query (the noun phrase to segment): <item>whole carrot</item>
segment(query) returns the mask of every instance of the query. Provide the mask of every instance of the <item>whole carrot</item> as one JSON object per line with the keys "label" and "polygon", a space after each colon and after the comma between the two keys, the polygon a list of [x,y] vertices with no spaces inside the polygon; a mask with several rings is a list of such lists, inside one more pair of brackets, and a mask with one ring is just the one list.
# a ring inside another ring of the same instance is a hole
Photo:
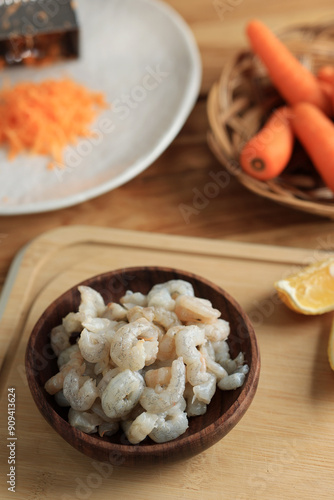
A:
{"label": "whole carrot", "polygon": [[243,148],[239,159],[242,169],[251,176],[260,180],[269,180],[279,175],[287,165],[292,154],[294,141],[294,136],[290,125],[289,118],[291,111],[288,107],[280,107],[269,118],[263,127]]}
{"label": "whole carrot", "polygon": [[326,113],[330,113],[331,107],[328,98],[319,85],[317,78],[305,67],[300,63],[288,49],[264,24],[257,20],[254,20],[248,23],[246,30],[252,49],[257,55],[266,67],[269,75],[274,85],[283,97],[289,104],[294,105],[300,102],[309,102],[320,108]]}
{"label": "whole carrot", "polygon": [[333,86],[334,86],[334,66],[328,65],[327,65],[320,68],[317,74],[318,79],[322,81],[327,82]]}
{"label": "whole carrot", "polygon": [[313,105],[308,103],[299,103],[293,107],[290,122],[293,130],[305,149],[326,185],[334,192],[334,124],[323,112]]}

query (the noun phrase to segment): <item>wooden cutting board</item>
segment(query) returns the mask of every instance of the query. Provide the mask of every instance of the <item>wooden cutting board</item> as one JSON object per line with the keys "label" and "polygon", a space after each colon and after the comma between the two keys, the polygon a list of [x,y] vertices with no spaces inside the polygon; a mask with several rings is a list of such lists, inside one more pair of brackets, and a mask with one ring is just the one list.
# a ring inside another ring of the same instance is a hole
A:
{"label": "wooden cutting board", "polygon": [[[0,325],[1,390],[0,453],[1,464],[0,499],[13,498],[13,493],[7,490],[10,452],[8,434],[8,389],[14,388],[16,399],[15,459],[16,487],[15,498],[25,500],[52,500],[121,498],[126,499],[200,499],[255,500],[298,499],[309,500],[331,498],[334,490],[334,377],[327,360],[326,349],[332,317],[328,314],[317,317],[306,317],[290,311],[278,300],[273,288],[274,282],[303,265],[325,256],[321,251],[274,247],[81,226],[72,226],[51,231],[36,239],[19,254],[9,275],[0,307],[4,311]],[[115,467],[95,462],[70,447],[44,420],[35,406],[26,383],[24,368],[25,349],[31,329],[47,305],[60,294],[83,279],[113,269],[138,265],[162,265],[182,269],[202,275],[228,290],[244,308],[253,322],[260,347],[262,365],[258,391],[250,408],[239,424],[215,446],[188,461],[156,467]]]}

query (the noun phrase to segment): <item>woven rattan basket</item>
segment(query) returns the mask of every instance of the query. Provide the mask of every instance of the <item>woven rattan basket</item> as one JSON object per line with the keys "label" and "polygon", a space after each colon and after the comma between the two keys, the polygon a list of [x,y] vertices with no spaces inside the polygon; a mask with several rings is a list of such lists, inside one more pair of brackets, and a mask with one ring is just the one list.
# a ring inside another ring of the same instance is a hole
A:
{"label": "woven rattan basket", "polygon": [[[334,218],[334,194],[324,185],[302,147],[297,143],[292,157],[288,166],[280,176],[270,181],[258,181],[242,171],[238,162],[240,150],[247,140],[256,133],[274,108],[283,103],[279,95],[272,85],[263,66],[251,51],[243,51],[228,60],[224,66],[219,81],[214,84],[209,94],[207,106],[210,129],[208,136],[209,145],[215,155],[231,175],[235,176],[247,188],[257,194],[293,208],[326,217]],[[332,24],[291,27],[278,35],[305,66],[315,73],[321,66],[334,63],[334,23]]]}

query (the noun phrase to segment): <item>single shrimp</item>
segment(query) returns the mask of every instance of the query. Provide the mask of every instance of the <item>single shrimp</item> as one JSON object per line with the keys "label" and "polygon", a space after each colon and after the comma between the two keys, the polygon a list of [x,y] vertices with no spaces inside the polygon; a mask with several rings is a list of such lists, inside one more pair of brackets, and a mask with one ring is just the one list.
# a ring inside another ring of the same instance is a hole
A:
{"label": "single shrimp", "polygon": [[163,327],[166,331],[171,328],[177,326],[181,325],[181,322],[175,313],[175,312],[164,309],[166,308],[160,307],[153,307],[153,315],[154,313],[153,321],[154,323],[159,325]]}
{"label": "single shrimp", "polygon": [[[58,368],[61,369],[61,367],[67,364],[73,356],[75,354],[80,352],[78,344],[77,343],[70,346],[60,353],[57,359]],[[83,363],[83,358],[82,361]]]}
{"label": "single shrimp", "polygon": [[210,404],[211,400],[215,393],[216,389],[216,384],[217,380],[214,374],[208,373],[209,377],[208,381],[202,384],[197,385],[193,387],[193,391],[194,395],[197,400],[206,404],[206,405]]}
{"label": "single shrimp", "polygon": [[222,379],[218,382],[218,385],[219,389],[224,390],[234,390],[242,386],[245,380],[246,375],[242,372],[235,372]]}
{"label": "single shrimp", "polygon": [[199,401],[194,394],[193,387],[191,384],[187,383],[185,389],[184,396],[186,400],[186,412],[188,416],[188,417],[201,415],[205,414],[207,410],[207,406],[203,401]]}
{"label": "single shrimp", "polygon": [[172,374],[171,367],[160,367],[162,368],[154,369],[150,370],[145,373],[145,382],[147,387],[154,388],[158,392],[164,388],[169,384]]}
{"label": "single shrimp", "polygon": [[175,306],[175,298],[179,296],[179,295],[194,296],[194,292],[193,288],[191,284],[183,280],[171,280],[164,283],[154,285],[149,293],[147,297],[149,306],[161,307],[170,311],[173,311]]}
{"label": "single shrimp", "polygon": [[85,360],[91,363],[96,363],[105,360],[109,361],[110,343],[106,339],[101,333],[94,333],[84,328],[81,333],[78,343],[79,348],[82,355]]}
{"label": "single shrimp", "polygon": [[121,418],[130,412],[137,404],[140,398],[144,388],[144,379],[139,373],[126,369],[112,378],[103,392],[101,398],[101,403],[103,410],[108,417],[113,418]]}
{"label": "single shrimp", "polygon": [[163,361],[172,360],[176,358],[175,335],[184,327],[180,326],[175,326],[168,329],[166,333],[160,341],[159,346],[157,357],[158,360]]}
{"label": "single shrimp", "polygon": [[64,396],[68,401],[73,409],[79,411],[86,411],[91,408],[91,407],[98,396],[98,392],[96,386],[96,381],[88,377],[83,377],[78,374],[73,368],[65,377],[63,387]]}
{"label": "single shrimp", "polygon": [[229,347],[227,342],[215,343],[215,341],[212,345],[214,349],[215,353],[215,360],[226,370],[229,375],[235,372],[239,367],[243,366],[245,361],[244,359],[244,355],[241,351],[234,359],[231,359],[230,354]]}
{"label": "single shrimp", "polygon": [[68,415],[68,418],[70,425],[84,432],[89,434],[97,432],[97,426],[102,425],[103,421],[99,416],[91,412],[74,410],[73,408],[70,408]]}
{"label": "single shrimp", "polygon": [[98,398],[93,404],[90,410],[90,412],[92,412],[99,416],[102,419],[103,423],[115,423],[116,421],[116,419],[109,418],[105,413],[102,407],[102,405],[100,399]]}
{"label": "single shrimp", "polygon": [[76,371],[81,375],[83,374],[86,368],[83,358],[79,350],[73,350],[70,355],[70,359],[60,367],[60,371],[49,379],[44,386],[45,389],[49,394],[53,395],[63,389],[64,382],[65,378],[70,371],[74,369]]}
{"label": "single shrimp", "polygon": [[179,359],[173,361],[171,369],[171,377],[168,386],[162,390],[157,392],[154,388],[149,387],[145,387],[141,396],[140,401],[141,406],[147,411],[151,413],[161,413],[167,411],[176,404],[177,404],[183,395],[185,384],[185,368],[182,357],[177,358]]}
{"label": "single shrimp", "polygon": [[179,410],[171,414],[161,415],[159,417],[156,421],[153,430],[149,434],[150,438],[157,443],[161,443],[170,441],[177,438],[185,432],[189,426],[188,421],[187,414],[184,412]]}
{"label": "single shrimp", "polygon": [[127,318],[130,323],[138,320],[143,318],[152,323],[154,318],[154,313],[153,308],[149,307],[142,307],[137,305],[127,311]]}
{"label": "single shrimp", "polygon": [[206,342],[205,336],[203,331],[195,325],[182,327],[176,334],[175,339],[176,352],[178,356],[182,356],[185,364],[187,365],[187,380],[193,385],[197,385],[206,382],[208,379],[208,375],[206,371],[206,364],[204,358],[197,348],[199,346]]}
{"label": "single shrimp", "polygon": [[230,326],[228,322],[222,319],[218,319],[214,322],[209,324],[198,324],[198,326],[204,330],[206,338],[210,341],[215,342],[226,340],[229,335],[230,331]]}
{"label": "single shrimp", "polygon": [[218,363],[216,362],[214,358],[215,354],[213,348],[213,357],[209,355],[209,351],[206,345],[202,345],[199,350],[200,352],[203,356],[205,360],[207,371],[211,373],[219,380],[228,375],[227,371]]}
{"label": "single shrimp", "polygon": [[84,321],[83,320],[82,326],[88,330],[93,333],[98,334],[105,336],[109,331],[114,332],[114,328],[118,323],[115,321],[111,320],[107,318],[93,317],[95,318],[89,318]]}
{"label": "single shrimp", "polygon": [[110,355],[113,362],[122,369],[129,369],[135,371],[142,369],[146,365],[152,364],[156,358],[158,350],[158,329],[152,324],[143,318],[125,325],[116,332],[111,340]]}
{"label": "single shrimp", "polygon": [[123,297],[120,298],[120,302],[126,309],[130,309],[136,306],[146,307],[148,304],[147,296],[139,292],[135,292],[135,293],[129,290],[128,290]]}
{"label": "single shrimp", "polygon": [[106,371],[97,386],[98,392],[101,398],[102,394],[111,380],[122,371],[118,367],[117,368],[113,368]]}
{"label": "single shrimp", "polygon": [[213,308],[211,303],[209,300],[181,295],[176,299],[175,304],[175,312],[180,320],[185,323],[215,323],[217,319],[222,314],[218,310]]}
{"label": "single shrimp", "polygon": [[101,316],[105,313],[106,307],[104,300],[101,294],[95,290],[90,287],[86,286],[79,286],[78,289],[81,295],[81,302],[79,306],[79,312],[83,314],[85,318],[93,318]]}
{"label": "single shrimp", "polygon": [[50,334],[51,346],[55,354],[58,356],[65,350],[70,347],[69,335],[62,324],[57,326],[52,329]]}
{"label": "single shrimp", "polygon": [[127,309],[126,309],[121,305],[117,303],[111,302],[112,303],[108,303],[105,311],[101,316],[102,318],[106,318],[112,321],[121,321],[126,320],[127,316]]}
{"label": "single shrimp", "polygon": [[125,425],[125,432],[126,436],[130,443],[137,444],[144,440],[153,430],[159,417],[157,414],[147,412],[143,412],[129,425]]}
{"label": "single shrimp", "polygon": [[93,289],[89,287],[85,286],[79,286],[78,289],[81,295],[81,301],[77,312],[72,312],[67,315],[63,320],[63,326],[68,334],[70,334],[74,332],[78,332],[82,330],[82,323],[90,318],[95,318],[104,314],[106,310],[106,307],[103,299],[100,293]]}

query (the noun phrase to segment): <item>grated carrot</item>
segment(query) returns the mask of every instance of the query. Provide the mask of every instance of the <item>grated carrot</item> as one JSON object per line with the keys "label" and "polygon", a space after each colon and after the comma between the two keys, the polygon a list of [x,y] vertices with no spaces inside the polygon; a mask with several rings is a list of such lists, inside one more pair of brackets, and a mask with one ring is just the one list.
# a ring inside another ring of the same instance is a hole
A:
{"label": "grated carrot", "polygon": [[102,93],[90,91],[82,85],[77,83],[69,78],[59,80],[46,80],[39,83],[29,82],[23,82],[11,87],[7,85],[0,89],[0,145],[8,146],[8,156],[10,160],[17,155],[25,152],[30,154],[45,155],[52,159],[49,168],[53,167],[53,160],[62,165],[64,148],[70,144],[75,144],[80,137],[88,137],[94,135],[89,127],[96,118],[100,110],[108,106]]}

